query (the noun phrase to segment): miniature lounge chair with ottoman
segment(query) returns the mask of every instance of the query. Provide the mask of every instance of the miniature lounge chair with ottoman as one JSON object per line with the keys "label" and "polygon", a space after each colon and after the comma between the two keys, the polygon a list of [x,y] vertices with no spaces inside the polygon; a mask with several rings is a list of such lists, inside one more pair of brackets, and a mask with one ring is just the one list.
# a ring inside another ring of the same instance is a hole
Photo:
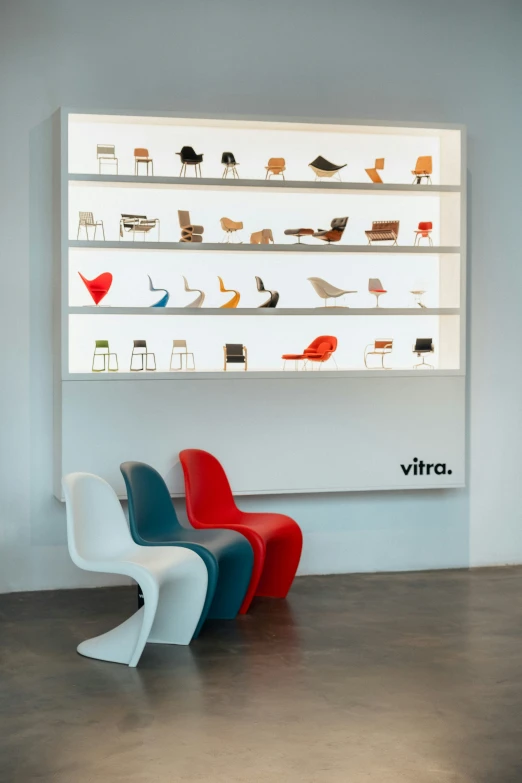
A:
{"label": "miniature lounge chair with ottoman", "polygon": [[195,632],[196,637],[206,617],[217,619],[234,619],[241,609],[251,578],[254,561],[253,551],[247,539],[234,530],[226,529],[198,530],[182,527],[177,517],[169,491],[161,475],[150,465],[140,462],[123,462],[120,467],[127,489],[130,532],[135,543],[142,547],[170,547],[187,549],[200,557],[206,566],[208,574],[208,589],[200,620]]}
{"label": "miniature lounge chair with ottoman", "polygon": [[200,529],[223,528],[241,533],[249,540],[254,553],[254,566],[250,583],[240,612],[246,612],[254,595],[275,598],[285,598],[292,584],[301,556],[303,536],[297,523],[288,516],[276,513],[244,512],[237,507],[225,472],[219,461],[210,453],[197,449],[188,449],[180,452],[180,460],[184,474],[188,518],[193,527]]}

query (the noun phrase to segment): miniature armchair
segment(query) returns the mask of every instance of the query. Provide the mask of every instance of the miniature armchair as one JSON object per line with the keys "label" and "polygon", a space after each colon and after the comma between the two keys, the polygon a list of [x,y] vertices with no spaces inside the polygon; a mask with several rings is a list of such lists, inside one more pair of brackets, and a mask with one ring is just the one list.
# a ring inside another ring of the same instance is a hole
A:
{"label": "miniature armchair", "polygon": [[331,228],[325,230],[319,229],[313,233],[313,236],[327,242],[329,244],[333,242],[339,242],[346,228],[349,219],[347,216],[342,218],[336,218],[331,221]]}
{"label": "miniature armchair", "polygon": [[180,176],[186,176],[187,170],[187,166],[193,167],[196,178],[199,172],[199,176],[201,179],[201,163],[203,160],[203,154],[197,154],[193,148],[189,146],[183,146],[180,152],[176,153],[180,158],[181,164]]}
{"label": "miniature armchair", "polygon": [[376,339],[374,342],[366,346],[364,353],[364,363],[366,368],[369,368],[367,362],[367,356],[375,355],[381,358],[381,369],[390,369],[385,367],[384,362],[385,356],[391,353],[393,349],[393,339]]}
{"label": "miniature armchair", "polygon": [[246,346],[239,344],[227,344],[223,346],[224,358],[224,371],[228,370],[226,365],[230,363],[235,364],[244,364],[244,370],[247,371],[248,365],[248,352]]}
{"label": "miniature armchair", "polygon": [[157,242],[160,238],[160,222],[159,218],[148,218],[144,215],[121,214],[119,234],[119,241],[123,238],[125,233],[131,233],[134,242],[136,234],[142,235],[144,242],[149,234],[153,229],[157,228]]}
{"label": "miniature armchair", "polygon": [[85,212],[79,211],[79,219],[77,235],[77,241],[79,238],[81,229],[84,229],[87,240],[90,240],[89,229],[94,227],[94,231],[92,239],[95,240],[98,226],[100,226],[102,231],[103,239],[105,242],[105,237],[103,220],[95,220],[92,212]]}
{"label": "miniature armchair", "polygon": [[372,229],[364,231],[370,245],[375,242],[391,241],[393,245],[397,245],[400,221],[396,220],[392,221],[372,221]]}
{"label": "miniature armchair", "polygon": [[222,241],[230,242],[232,237],[239,231],[243,229],[243,222],[237,221],[237,222],[223,216],[220,221],[221,227],[224,232],[224,237]]}
{"label": "miniature armchair", "polygon": [[411,351],[416,354],[419,359],[422,355],[422,361],[414,366],[414,370],[420,367],[425,367],[433,369],[434,365],[426,363],[425,358],[427,354],[433,354],[435,350],[432,338],[417,338],[415,343]]}

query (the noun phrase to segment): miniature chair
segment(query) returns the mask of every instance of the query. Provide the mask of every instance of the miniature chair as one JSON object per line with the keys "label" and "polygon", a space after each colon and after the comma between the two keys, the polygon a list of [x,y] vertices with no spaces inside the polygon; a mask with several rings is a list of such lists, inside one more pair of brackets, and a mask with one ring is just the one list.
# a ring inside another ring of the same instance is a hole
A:
{"label": "miniature chair", "polygon": [[[95,340],[95,346],[92,364],[92,372],[102,372],[106,371],[113,372],[118,372],[118,363],[117,354],[113,352],[110,352],[109,344],[108,340]],[[103,367],[97,370],[95,366],[97,357],[103,359]],[[114,357],[114,359],[116,366],[111,368],[111,357]]]}
{"label": "miniature chair", "polygon": [[227,344],[223,346],[224,356],[224,371],[227,371],[227,363],[240,364],[244,364],[244,370],[247,371],[248,365],[248,354],[246,346],[239,344]]}
{"label": "miniature chair", "polygon": [[426,308],[426,306],[422,301],[422,296],[426,293],[426,289],[415,289],[417,290],[412,290],[409,292],[413,295],[415,304],[422,308]]}
{"label": "miniature chair", "polygon": [[261,293],[268,293],[269,297],[264,303],[258,306],[258,308],[274,308],[277,306],[279,299],[280,294],[276,291],[271,291],[266,289],[263,282],[261,278],[255,275],[257,290]]}
{"label": "miniature chair", "polygon": [[415,235],[414,246],[420,245],[421,238],[427,238],[430,246],[434,246],[433,245],[431,234],[433,227],[432,222],[419,222],[418,229],[414,231]]}
{"label": "miniature chair", "polygon": [[202,242],[202,236],[204,232],[203,226],[197,225],[192,225],[190,222],[190,216],[188,211],[184,211],[178,210],[178,217],[181,230],[181,235],[180,242],[188,243]]}
{"label": "miniature chair", "polygon": [[158,242],[160,238],[160,220],[157,218],[148,218],[144,215],[121,214],[120,222],[119,239],[120,241],[124,236],[124,232],[132,232],[133,241],[135,241],[136,232],[143,235],[143,240],[145,240],[150,231],[156,228],[158,232],[157,237]]}
{"label": "miniature chair", "polygon": [[89,228],[94,227],[94,233],[93,240],[97,239],[96,238],[97,227],[101,226],[104,242],[105,240],[104,225],[102,220],[95,221],[92,212],[85,212],[79,211],[79,219],[77,235],[77,241],[79,238],[81,228],[84,228],[86,235],[86,239],[90,241]]}
{"label": "miniature chair", "polygon": [[151,305],[151,307],[166,307],[170,297],[170,295],[167,289],[159,288],[154,288],[152,280],[150,276],[148,276],[149,282],[149,291],[159,292],[158,291],[164,292],[164,296],[161,297],[158,301]]}
{"label": "miniature chair", "polygon": [[372,221],[372,230],[366,230],[365,233],[370,245],[374,242],[391,241],[393,245],[397,245],[400,221]]}
{"label": "miniature chair", "polygon": [[310,168],[314,171],[316,180],[322,178],[331,178],[336,175],[341,182],[341,178],[340,171],[348,164],[337,165],[329,161],[322,156],[318,156],[312,163],[308,164]]}
{"label": "miniature chair", "polygon": [[203,160],[203,154],[198,155],[192,147],[188,146],[183,146],[181,152],[175,153],[180,156],[181,164],[180,176],[186,176],[187,166],[193,166],[194,168],[195,176],[197,177],[199,171],[199,176],[201,179],[201,163]]}
{"label": "miniature chair", "polygon": [[223,242],[226,238],[227,243],[231,241],[231,238],[234,233],[243,229],[243,222],[236,222],[228,218],[224,217],[220,220],[221,226],[224,232],[225,232]]}
{"label": "miniature chair", "polygon": [[270,158],[266,167],[266,174],[265,179],[269,179],[274,175],[281,175],[284,181],[284,172],[286,169],[286,163],[284,158]]}
{"label": "miniature chair", "polygon": [[[148,351],[146,340],[133,340],[133,349],[131,355],[130,370],[136,372],[145,370],[150,371],[156,371],[156,364],[155,353]],[[141,358],[141,366],[137,368],[133,368],[133,363],[134,357]],[[153,358],[154,366],[150,369],[148,357],[150,356]]]}
{"label": "miniature chair", "polygon": [[426,354],[433,354],[435,349],[432,338],[417,338],[415,344],[412,348],[412,352],[416,354],[420,358],[422,355],[422,362],[414,366],[414,370],[420,367],[434,368],[434,366],[426,362],[425,359]]}
{"label": "miniature chair", "polygon": [[99,303],[106,295],[110,289],[113,280],[113,276],[110,272],[106,272],[91,280],[86,279],[79,271],[78,273],[90,294],[96,306],[100,304]]}
{"label": "miniature chair", "polygon": [[201,308],[203,304],[205,298],[205,294],[201,290],[197,289],[191,289],[188,284],[186,277],[183,276],[185,292],[190,293],[197,293],[200,295],[196,299],[192,301],[184,307],[190,307]]}
{"label": "miniature chair", "polygon": [[337,371],[338,368],[335,359],[333,355],[337,348],[338,342],[336,336],[322,335],[314,339],[314,341],[304,350],[305,364],[309,362],[319,363],[319,370],[321,370],[323,364],[331,358]]}
{"label": "miniature chair", "polygon": [[431,178],[432,168],[432,156],[420,156],[417,160],[415,168],[411,173],[414,175],[413,184],[421,184],[423,178],[426,178],[427,183],[432,184]]}
{"label": "miniature chair", "polygon": [[224,304],[220,306],[220,309],[232,309],[237,308],[238,304],[240,300],[240,293],[233,289],[226,289],[223,282],[222,278],[218,276],[220,287],[220,292],[225,293],[232,293],[235,295]]}
{"label": "miniature chair", "polygon": [[379,171],[384,169],[385,159],[381,158],[375,160],[375,164],[374,168],[370,168],[364,169],[372,182],[377,184],[380,183],[384,183],[379,173]]}
{"label": "miniature chair", "polygon": [[230,170],[234,178],[239,178],[239,175],[237,171],[238,164],[232,152],[223,152],[222,156],[221,163],[224,167],[222,178],[227,178]]}
{"label": "miniature chair", "polygon": [[64,477],[62,481],[66,505],[68,546],[71,559],[81,569],[94,572],[116,574],[134,579],[140,586],[144,597],[144,605],[133,615],[114,629],[81,643],[77,649],[78,653],[89,658],[124,664],[133,667],[137,666],[146,643],[189,645],[199,623],[207,595],[208,577],[204,561],[195,552],[188,549],[162,547],[151,551],[135,544],[132,539],[122,507],[112,487],[98,476],[86,473],[72,473]]}
{"label": "miniature chair", "polygon": [[333,242],[339,242],[346,228],[349,219],[347,216],[342,218],[336,218],[331,221],[331,228],[325,230],[319,229],[313,233],[313,236],[321,239],[329,244]]}
{"label": "miniature chair", "polygon": [[111,165],[116,166],[116,175],[118,175],[118,159],[115,155],[115,145],[109,145],[97,144],[97,157],[99,165],[99,174],[102,174],[102,165]]}
{"label": "miniature chair", "polygon": [[149,150],[145,148],[134,148],[135,170],[135,176],[139,176],[139,164],[146,164],[146,175],[149,176],[149,165],[151,166],[152,176],[154,176],[153,158],[149,156]]}
{"label": "miniature chair", "polygon": [[380,280],[375,278],[370,278],[368,288],[369,292],[376,297],[376,307],[379,308],[379,297],[383,294],[387,293],[387,290],[384,289]]}
{"label": "miniature chair", "polygon": [[298,228],[296,229],[286,229],[284,232],[285,235],[292,236],[297,236],[297,243],[301,245],[301,237],[306,236],[313,236],[315,230],[311,228]]}
{"label": "miniature chair", "polygon": [[390,369],[384,366],[384,360],[385,356],[391,353],[393,348],[393,339],[376,339],[374,342],[366,346],[364,353],[364,363],[366,368],[368,368],[367,359],[368,355],[378,355],[381,359],[381,369]]}
{"label": "miniature chair", "polygon": [[241,511],[236,505],[224,469],[214,456],[205,451],[194,449],[182,450],[179,455],[184,474],[188,518],[193,527],[206,529],[224,527],[238,532],[245,536],[250,543],[254,553],[254,566],[250,583],[241,611],[246,612],[254,595],[277,598],[285,598],[292,584],[300,559],[302,547],[302,533],[296,522],[288,516],[274,513],[250,513]]}
{"label": "miniature chair", "polygon": [[130,533],[135,543],[142,547],[152,555],[153,551],[149,548],[169,546],[169,551],[187,550],[203,559],[208,575],[208,589],[200,620],[194,635],[197,636],[206,617],[225,620],[235,618],[242,606],[251,578],[254,560],[252,548],[247,539],[235,531],[228,529],[200,530],[182,526],[177,517],[168,488],[160,474],[149,465],[139,462],[123,462],[120,467],[127,489]]}
{"label": "miniature chair", "polygon": [[315,277],[307,278],[320,298],[324,299],[324,306],[327,307],[327,300],[331,298],[335,299],[348,294],[357,293],[357,290],[346,290],[337,288],[321,278]]}
{"label": "miniature chair", "polygon": [[251,234],[250,241],[251,244],[260,244],[267,245],[274,242],[273,234],[271,229],[262,229],[261,231],[255,232]]}
{"label": "miniature chair", "polygon": [[[187,344],[186,340],[175,340],[174,338],[172,349],[169,369],[172,371],[183,370],[183,358],[185,361],[185,370],[195,370],[194,352],[188,352]],[[178,360],[179,358],[179,367],[173,367],[172,365],[174,356]],[[192,367],[188,369],[188,356],[192,356]]]}

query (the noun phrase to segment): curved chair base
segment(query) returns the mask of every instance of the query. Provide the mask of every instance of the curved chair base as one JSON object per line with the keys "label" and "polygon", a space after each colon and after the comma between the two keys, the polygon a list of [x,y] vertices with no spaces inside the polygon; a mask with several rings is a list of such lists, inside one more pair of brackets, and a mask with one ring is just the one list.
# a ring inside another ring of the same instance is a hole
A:
{"label": "curved chair base", "polygon": [[85,657],[117,663],[131,665],[131,661],[144,620],[145,607],[141,607],[137,612],[117,627],[105,633],[87,640],[78,645],[77,652]]}
{"label": "curved chair base", "polygon": [[235,292],[233,297],[227,302],[219,307],[221,308],[219,309],[228,309],[226,308],[232,309],[237,308],[238,304],[240,300],[240,296],[239,292]]}
{"label": "curved chair base", "polygon": [[201,308],[205,299],[205,295],[202,291],[199,296],[194,300],[185,306],[187,308]]}

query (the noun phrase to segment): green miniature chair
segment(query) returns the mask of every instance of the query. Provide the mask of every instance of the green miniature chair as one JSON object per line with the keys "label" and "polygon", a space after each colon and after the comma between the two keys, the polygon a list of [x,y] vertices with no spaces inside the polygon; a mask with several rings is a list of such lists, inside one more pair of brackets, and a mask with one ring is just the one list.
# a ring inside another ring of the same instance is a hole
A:
{"label": "green miniature chair", "polygon": [[[113,352],[110,352],[109,344],[108,340],[95,340],[95,347],[92,364],[92,372],[102,372],[106,371],[113,372],[118,372],[118,363],[117,354]],[[98,369],[95,366],[97,357],[103,360],[103,367]],[[115,364],[116,366],[111,367],[111,357],[114,357]]]}

